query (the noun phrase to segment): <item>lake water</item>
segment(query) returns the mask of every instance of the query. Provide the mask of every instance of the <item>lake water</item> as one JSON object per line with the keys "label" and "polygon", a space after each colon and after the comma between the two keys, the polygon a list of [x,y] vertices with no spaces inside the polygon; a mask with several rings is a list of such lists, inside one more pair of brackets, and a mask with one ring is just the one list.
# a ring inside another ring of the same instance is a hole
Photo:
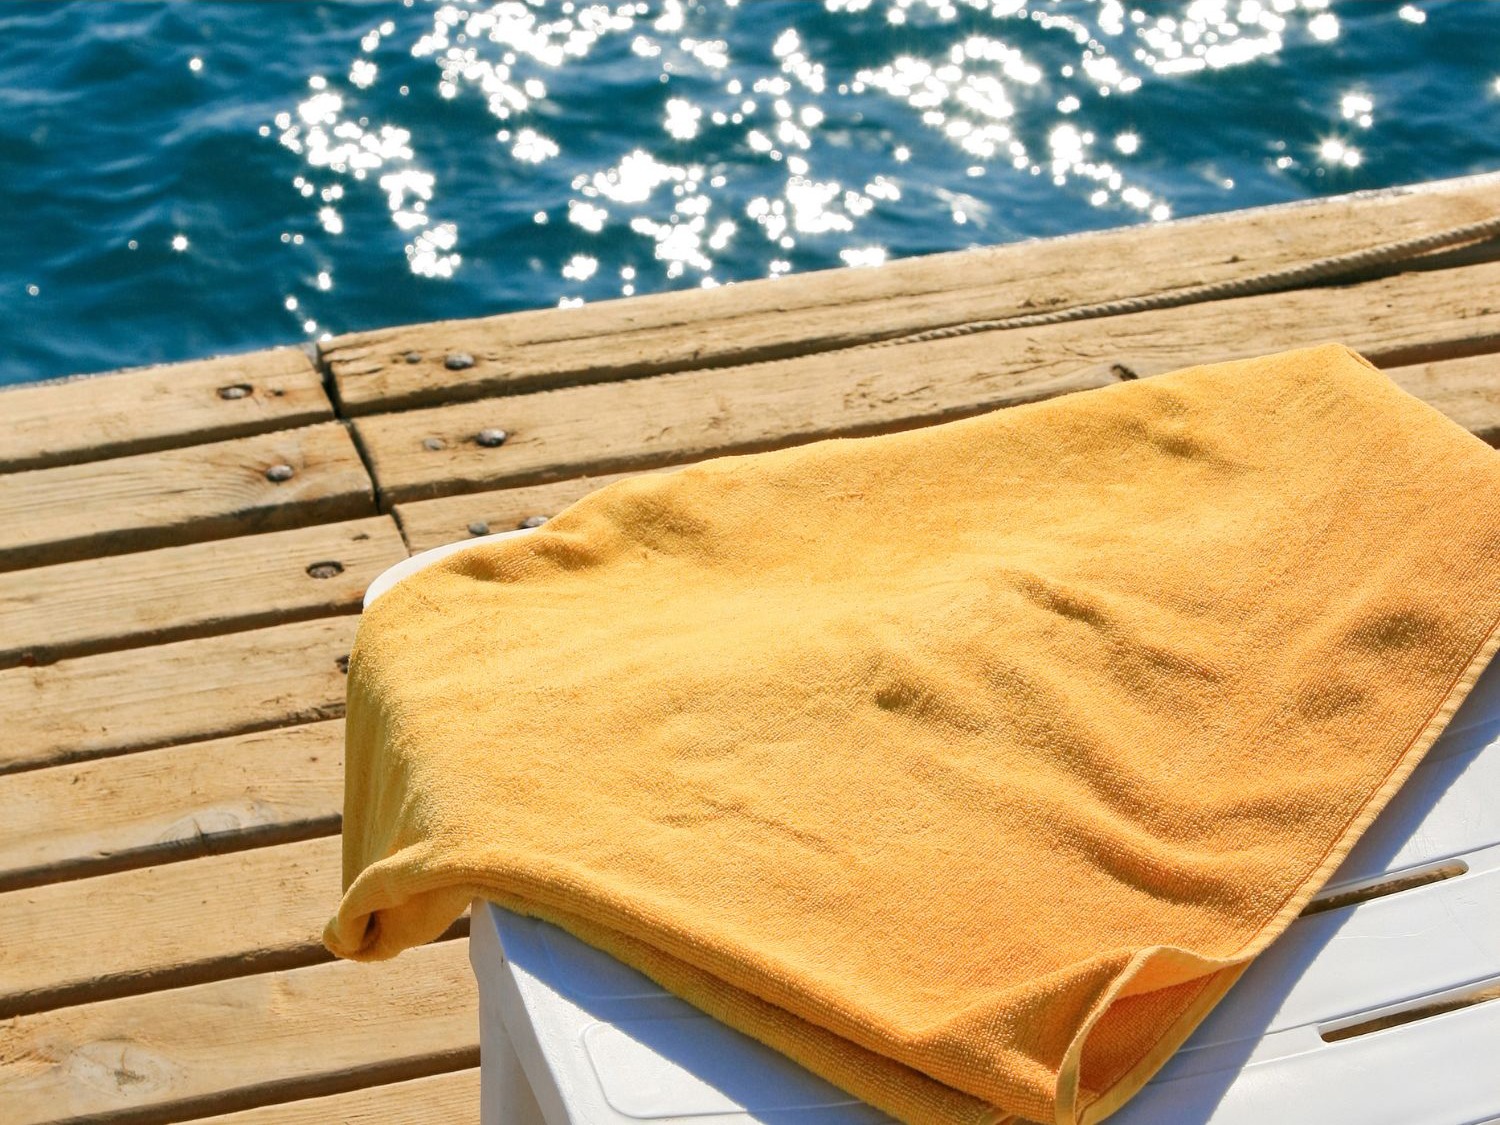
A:
{"label": "lake water", "polygon": [[1500,168],[1500,4],[1196,0],[1143,5],[1023,0],[863,0],[432,3],[5,2],[0,21],[0,384],[306,340],[363,327],[600,300],[1177,217]]}

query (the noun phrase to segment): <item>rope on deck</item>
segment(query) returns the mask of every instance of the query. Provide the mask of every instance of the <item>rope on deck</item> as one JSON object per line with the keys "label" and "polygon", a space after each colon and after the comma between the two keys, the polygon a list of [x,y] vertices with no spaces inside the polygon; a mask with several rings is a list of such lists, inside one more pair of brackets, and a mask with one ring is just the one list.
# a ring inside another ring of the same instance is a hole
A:
{"label": "rope on deck", "polygon": [[1413,258],[1435,251],[1500,236],[1500,215],[1488,219],[1424,235],[1239,278],[1184,287],[1176,290],[1060,309],[1049,312],[1019,315],[947,326],[872,342],[861,347],[882,347],[925,342],[995,330],[1035,327],[1086,319],[1106,317],[1308,286],[1377,266]]}

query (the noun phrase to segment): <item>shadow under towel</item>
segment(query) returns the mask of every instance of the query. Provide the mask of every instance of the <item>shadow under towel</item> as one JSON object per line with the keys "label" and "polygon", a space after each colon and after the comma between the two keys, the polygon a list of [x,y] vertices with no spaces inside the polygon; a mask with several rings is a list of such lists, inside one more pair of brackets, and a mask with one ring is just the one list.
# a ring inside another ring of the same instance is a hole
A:
{"label": "shadow under towel", "polygon": [[379,960],[438,936],[475,894],[559,925],[884,1111],[911,1123],[1097,1122],[1135,1092],[1310,899],[1423,756],[1500,643],[1500,455],[1344,349],[1334,346],[1200,367],[895,435],[826,441],[617,482],[587,497],[532,534],[457,553],[398,583],[366,612],[350,662],[343,900],[324,938],[338,956]]}

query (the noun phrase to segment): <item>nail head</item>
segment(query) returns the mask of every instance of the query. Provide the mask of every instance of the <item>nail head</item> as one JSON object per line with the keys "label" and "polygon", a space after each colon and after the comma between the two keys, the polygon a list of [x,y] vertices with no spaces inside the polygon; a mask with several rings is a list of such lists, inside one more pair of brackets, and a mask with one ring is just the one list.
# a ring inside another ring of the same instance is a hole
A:
{"label": "nail head", "polygon": [[424,448],[430,451],[440,451],[446,447],[446,443],[442,438],[436,437],[429,437],[423,441]]}
{"label": "nail head", "polygon": [[548,523],[549,517],[542,515],[532,515],[524,519],[517,525],[518,529],[533,529]]}
{"label": "nail head", "polygon": [[490,531],[488,524],[483,521],[470,522],[467,529],[470,535],[476,537],[488,535]]}
{"label": "nail head", "polygon": [[420,352],[411,351],[404,354],[404,361],[409,364],[416,364],[421,362],[422,356]]}
{"label": "nail head", "polygon": [[293,467],[284,463],[271,466],[265,470],[265,478],[274,483],[281,483],[292,479],[295,474]]}
{"label": "nail head", "polygon": [[473,366],[475,362],[474,358],[471,354],[462,352],[454,352],[445,356],[444,365],[448,370],[462,370]]}
{"label": "nail head", "polygon": [[247,397],[253,392],[253,386],[242,383],[227,385],[219,388],[217,392],[220,398],[226,400],[235,400]]}
{"label": "nail head", "polygon": [[334,560],[327,560],[311,564],[306,569],[306,573],[311,577],[317,579],[328,579],[342,573],[344,568],[341,562]]}
{"label": "nail head", "polygon": [[486,428],[477,434],[475,440],[479,446],[490,448],[502,445],[507,439],[509,435],[505,430],[497,428]]}

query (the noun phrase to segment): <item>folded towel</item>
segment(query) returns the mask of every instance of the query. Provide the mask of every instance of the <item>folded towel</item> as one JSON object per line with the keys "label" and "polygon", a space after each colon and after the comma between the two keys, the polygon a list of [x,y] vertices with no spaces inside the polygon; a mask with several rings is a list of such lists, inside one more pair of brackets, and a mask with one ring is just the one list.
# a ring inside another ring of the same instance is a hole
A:
{"label": "folded towel", "polygon": [[1316,892],[1428,749],[1500,643],[1500,455],[1339,346],[1201,367],[895,435],[829,441],[622,481],[588,496],[533,534],[460,552],[397,584],[366,612],[350,662],[343,901],[324,938],[338,956],[377,960],[436,937],[476,895],[555,923],[899,1119],[914,1123],[1097,1122],[1138,1089]]}

